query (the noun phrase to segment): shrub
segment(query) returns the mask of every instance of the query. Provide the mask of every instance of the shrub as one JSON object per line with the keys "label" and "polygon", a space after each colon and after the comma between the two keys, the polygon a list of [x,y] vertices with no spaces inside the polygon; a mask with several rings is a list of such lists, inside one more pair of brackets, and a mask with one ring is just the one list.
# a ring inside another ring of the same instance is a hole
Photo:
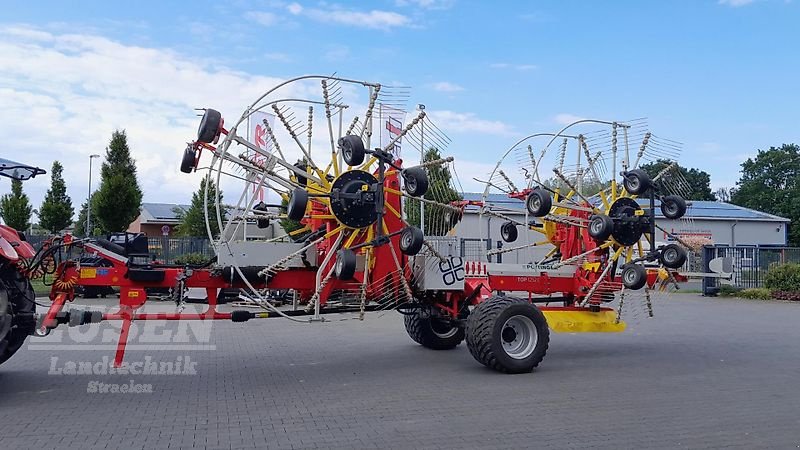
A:
{"label": "shrub", "polygon": [[735,296],[743,289],[741,288],[727,284],[720,284],[719,295],[725,297]]}
{"label": "shrub", "polygon": [[769,269],[764,278],[764,286],[772,290],[796,292],[800,291],[800,264],[789,263],[775,266]]}
{"label": "shrub", "polygon": [[772,294],[770,290],[765,288],[748,288],[750,289],[745,289],[738,292],[737,296],[741,298],[749,299],[766,300],[772,298]]}
{"label": "shrub", "polygon": [[198,265],[206,263],[211,258],[201,253],[187,253],[174,258],[174,263],[184,265],[182,264]]}
{"label": "shrub", "polygon": [[772,292],[772,297],[776,299],[783,300],[796,301],[800,301],[800,292],[780,291],[777,290]]}

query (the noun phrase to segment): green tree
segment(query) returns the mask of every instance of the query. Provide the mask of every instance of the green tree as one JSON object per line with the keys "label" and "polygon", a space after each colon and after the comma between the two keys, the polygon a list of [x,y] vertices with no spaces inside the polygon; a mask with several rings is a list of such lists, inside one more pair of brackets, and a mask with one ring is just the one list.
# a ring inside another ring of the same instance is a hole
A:
{"label": "green tree", "polygon": [[101,170],[101,183],[93,201],[93,221],[96,219],[101,228],[107,232],[115,232],[124,231],[139,214],[142,200],[142,192],[138,184],[135,163],[131,156],[126,134],[124,130],[114,132],[110,141]]}
{"label": "green tree", "polygon": [[[689,185],[691,192],[690,197],[686,200],[705,200],[714,201],[716,198],[710,187],[710,176],[707,172],[694,168],[688,169],[678,165],[677,169],[681,175],[685,178]],[[646,171],[652,177],[654,177],[671,164],[669,160],[657,160],[657,161],[642,165],[640,168]]]}
{"label": "green tree", "polygon": [[[82,204],[75,222],[74,221],[73,235],[78,236],[85,236],[86,234],[85,226],[86,228],[88,203],[85,200]],[[93,202],[92,217],[92,226],[93,230],[92,235],[97,236],[105,234],[97,220],[97,212],[94,203],[95,195],[92,194],[90,202]]]}
{"label": "green tree", "polygon": [[[210,226],[212,234],[216,237],[219,233],[219,227],[216,218],[216,194],[217,188],[212,179],[208,181],[209,188],[207,192],[208,204],[208,209],[205,208],[204,195],[206,195],[206,179],[204,176],[201,181],[199,189],[193,194],[190,206],[185,210],[177,207],[173,210],[180,221],[176,228],[176,233],[181,236],[203,237],[207,237],[206,217],[210,217]],[[223,194],[220,190],[219,197],[221,203]]]}
{"label": "green tree", "polygon": [[[793,144],[785,144],[778,148],[772,147],[768,150],[759,150],[755,158],[749,158],[741,164],[742,170],[741,178],[737,183],[737,188],[730,199],[732,203],[738,205],[762,211],[791,219],[793,225],[800,221],[800,146]],[[790,226],[789,240],[792,245],[800,245],[800,226]]]}
{"label": "green tree", "polygon": [[17,230],[24,231],[30,227],[30,222],[32,211],[32,207],[27,196],[22,190],[22,182],[13,178],[11,188],[11,193],[3,195],[0,199],[0,217],[2,217],[6,225]]}
{"label": "green tree", "polygon": [[63,168],[59,161],[54,161],[52,166],[51,177],[51,185],[39,210],[39,225],[53,234],[57,233],[70,225],[74,211],[70,197],[66,194],[66,185],[62,175]]}
{"label": "green tree", "polygon": [[[434,165],[426,168],[429,182],[429,187],[423,198],[440,203],[448,204],[453,201],[457,201],[462,199],[461,195],[452,187],[450,168],[446,165]],[[429,236],[446,235],[454,224],[452,211],[436,205],[424,203],[425,225],[424,234]],[[419,228],[420,224],[421,201],[414,199],[406,199],[404,206],[408,223]],[[426,151],[423,158],[424,162],[437,160],[442,158],[438,148],[432,147]]]}
{"label": "green tree", "polygon": [[[288,234],[305,226],[299,221],[293,220],[286,217],[279,220],[279,224],[283,229],[286,234]],[[292,240],[297,241],[301,240],[309,234],[306,232],[304,233],[300,233],[297,235],[292,236]],[[284,198],[281,202],[282,207],[282,211],[286,211],[288,204],[288,199]]]}

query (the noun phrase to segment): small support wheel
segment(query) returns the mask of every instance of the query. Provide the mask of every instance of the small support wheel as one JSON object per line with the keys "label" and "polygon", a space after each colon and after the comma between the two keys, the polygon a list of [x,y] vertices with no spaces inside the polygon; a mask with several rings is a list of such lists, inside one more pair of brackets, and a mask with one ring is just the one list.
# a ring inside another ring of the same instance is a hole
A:
{"label": "small support wheel", "polygon": [[363,141],[359,136],[353,135],[347,135],[339,139],[338,144],[342,152],[343,161],[350,166],[354,166],[362,164],[364,161],[366,153]]}
{"label": "small support wheel", "polygon": [[503,223],[500,230],[501,238],[506,242],[510,243],[516,241],[518,237],[518,231],[516,225],[512,222],[508,221]]}
{"label": "small support wheel", "polygon": [[184,173],[190,173],[194,170],[196,161],[196,153],[194,149],[191,145],[188,145],[185,150],[182,159],[180,167],[180,171]]}
{"label": "small support wheel", "polygon": [[421,167],[412,167],[403,170],[402,173],[404,180],[405,191],[412,197],[421,197],[427,192],[429,185],[429,180],[426,171]]}
{"label": "small support wheel", "polygon": [[652,185],[652,181],[649,175],[643,169],[633,169],[623,174],[623,184],[627,192],[634,195],[644,194]]}
{"label": "small support wheel", "polygon": [[[261,217],[259,214],[256,218],[256,224],[259,229],[264,229],[269,227],[270,223],[270,218]],[[268,208],[266,204],[262,201],[253,207],[253,210],[259,212],[267,212]]]}
{"label": "small support wheel", "polygon": [[341,249],[336,252],[336,261],[334,269],[334,276],[340,280],[352,280],[356,270],[357,259],[355,252],[349,249]]}
{"label": "small support wheel", "polygon": [[410,226],[403,230],[400,236],[400,250],[405,254],[411,256],[418,254],[422,247],[424,242],[424,236],[422,230],[416,227]]}
{"label": "small support wheel", "polygon": [[287,207],[287,215],[290,220],[298,221],[305,216],[306,209],[308,202],[308,193],[304,190],[300,188],[295,188],[289,200]]}
{"label": "small support wheel", "polygon": [[535,217],[542,217],[548,215],[552,207],[552,198],[549,193],[542,189],[536,188],[530,192],[526,200],[526,208],[529,213]]}
{"label": "small support wheel", "polygon": [[675,220],[679,219],[685,215],[687,208],[686,202],[682,197],[674,195],[667,195],[662,198],[660,204],[660,209],[662,213],[666,218]]}
{"label": "small support wheel", "polygon": [[627,264],[623,269],[621,274],[622,282],[627,289],[638,290],[645,286],[647,279],[646,269],[641,264]]}
{"label": "small support wheel", "polygon": [[672,243],[663,247],[659,255],[659,262],[664,266],[671,269],[681,268],[687,259],[687,254],[684,248],[677,244]]}
{"label": "small support wheel", "polygon": [[423,309],[418,309],[412,314],[408,314],[404,315],[404,324],[409,337],[416,342],[424,347],[435,350],[449,350],[458,346],[465,339],[465,333],[464,328],[459,326],[448,320],[443,319],[423,314]]}
{"label": "small support wheel", "polygon": [[222,122],[222,117],[220,112],[213,109],[206,109],[198,129],[198,141],[204,143],[210,143],[214,141],[220,133]]}
{"label": "small support wheel", "polygon": [[503,296],[493,296],[477,305],[468,318],[466,329],[466,340],[469,351],[478,362],[492,369],[506,373],[530,373],[543,359],[549,346],[549,330],[545,317],[537,307],[525,301]]}
{"label": "small support wheel", "polygon": [[604,242],[612,235],[614,228],[614,223],[612,218],[606,215],[599,214],[590,216],[588,227],[588,233],[596,242]]}

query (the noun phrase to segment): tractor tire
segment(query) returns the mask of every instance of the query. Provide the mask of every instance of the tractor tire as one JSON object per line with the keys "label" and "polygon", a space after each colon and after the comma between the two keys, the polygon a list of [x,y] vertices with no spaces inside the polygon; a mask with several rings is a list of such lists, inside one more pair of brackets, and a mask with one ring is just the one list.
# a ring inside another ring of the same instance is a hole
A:
{"label": "tractor tire", "polygon": [[308,202],[308,192],[300,188],[295,188],[288,202],[287,209],[287,217],[291,220],[298,221],[302,219],[305,215]]}
{"label": "tractor tire", "polygon": [[404,229],[400,235],[400,242],[399,246],[402,253],[409,256],[413,256],[419,253],[424,243],[424,236],[422,230],[413,226],[409,226]]}
{"label": "tractor tire", "polygon": [[645,286],[647,279],[647,272],[643,265],[631,263],[624,266],[621,275],[622,282],[625,287],[632,290],[638,290]]}
{"label": "tractor tire", "polygon": [[203,143],[212,143],[220,133],[220,130],[222,122],[222,117],[219,111],[212,109],[206,109],[198,129],[198,136],[197,141]]}
{"label": "tractor tire", "polygon": [[180,171],[184,173],[190,173],[194,170],[196,161],[196,153],[194,149],[189,145],[185,150],[182,159],[180,167]]}
{"label": "tractor tire", "polygon": [[465,339],[465,330],[461,327],[452,325],[446,321],[440,319],[428,317],[423,317],[421,310],[417,310],[414,314],[408,314],[404,315],[404,324],[409,337],[416,342],[424,347],[435,350],[449,350],[458,346]]}
{"label": "tractor tire", "polygon": [[659,262],[664,266],[671,269],[677,269],[683,266],[687,259],[687,253],[685,249],[677,244],[672,243],[665,246],[661,251],[659,255]]}
{"label": "tractor tire", "polygon": [[15,270],[7,270],[1,275],[4,287],[0,287],[8,295],[7,308],[3,313],[11,320],[10,326],[5,334],[0,340],[0,364],[4,363],[20,349],[28,336],[34,331],[35,325],[35,294],[29,280]]}
{"label": "tractor tire", "polygon": [[357,266],[357,257],[354,251],[347,249],[341,249],[336,252],[336,260],[334,268],[334,275],[337,279],[345,281],[353,279]]}
{"label": "tractor tire", "polygon": [[522,300],[501,296],[494,296],[478,304],[469,316],[466,328],[466,340],[469,351],[476,360],[487,367],[503,373],[529,373],[543,360],[549,345],[549,330],[545,317],[537,307]]}
{"label": "tractor tire", "polygon": [[600,214],[593,215],[589,218],[588,233],[596,242],[605,242],[610,237],[614,230],[614,224],[613,219],[606,215]]}

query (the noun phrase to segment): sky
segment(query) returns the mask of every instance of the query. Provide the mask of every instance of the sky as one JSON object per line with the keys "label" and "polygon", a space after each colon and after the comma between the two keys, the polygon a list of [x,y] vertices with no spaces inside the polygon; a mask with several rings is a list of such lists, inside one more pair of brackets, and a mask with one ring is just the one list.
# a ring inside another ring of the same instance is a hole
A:
{"label": "sky", "polygon": [[[77,210],[88,194],[89,154],[103,154],[114,129],[126,129],[146,202],[188,203],[201,175],[184,176],[177,170],[184,146],[196,133],[198,121],[193,108],[214,107],[236,118],[258,96],[280,80],[306,74],[329,74],[412,87],[411,105],[423,103],[453,142],[445,152],[456,157],[455,166],[467,191],[482,188],[471,178],[485,176],[502,151],[523,135],[559,129],[572,118],[587,117],[618,121],[644,117],[655,134],[684,143],[680,164],[708,171],[714,188],[735,186],[741,163],[760,149],[800,141],[800,2],[787,0],[559,1],[380,0],[365,2],[266,1],[122,2],[80,1],[6,2],[0,17],[0,156],[48,169],[55,158],[64,164],[68,191]],[[25,183],[24,188],[37,208],[50,184],[48,174]],[[0,180],[0,193],[10,192],[10,183]],[[97,187],[99,168],[95,160],[93,188]]]}

